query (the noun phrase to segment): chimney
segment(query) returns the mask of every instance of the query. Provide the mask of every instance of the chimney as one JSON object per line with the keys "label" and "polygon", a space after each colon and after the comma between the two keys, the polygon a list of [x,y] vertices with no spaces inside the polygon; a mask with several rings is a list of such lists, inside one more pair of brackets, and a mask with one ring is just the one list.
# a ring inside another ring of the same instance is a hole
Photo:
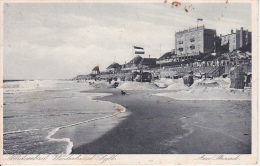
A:
{"label": "chimney", "polygon": [[149,57],[150,59],[150,54]]}
{"label": "chimney", "polygon": [[222,34],[220,34],[220,37],[222,37]]}
{"label": "chimney", "polygon": [[243,31],[243,27],[241,27],[241,31]]}
{"label": "chimney", "polygon": [[231,34],[233,34],[233,29],[231,29]]}

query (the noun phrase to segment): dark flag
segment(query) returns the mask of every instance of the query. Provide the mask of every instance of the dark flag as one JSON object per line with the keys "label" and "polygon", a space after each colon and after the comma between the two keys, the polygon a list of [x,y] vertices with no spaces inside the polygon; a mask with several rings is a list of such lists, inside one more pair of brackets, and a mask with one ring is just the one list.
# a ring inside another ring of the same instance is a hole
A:
{"label": "dark flag", "polygon": [[198,18],[197,21],[203,21],[203,19],[202,18]]}
{"label": "dark flag", "polygon": [[134,46],[135,54],[145,54],[144,49],[141,47]]}
{"label": "dark flag", "polygon": [[140,52],[142,51],[135,51],[135,54],[144,54],[145,52],[144,51]]}
{"label": "dark flag", "polygon": [[144,48],[140,47],[134,46],[134,49],[142,49]]}

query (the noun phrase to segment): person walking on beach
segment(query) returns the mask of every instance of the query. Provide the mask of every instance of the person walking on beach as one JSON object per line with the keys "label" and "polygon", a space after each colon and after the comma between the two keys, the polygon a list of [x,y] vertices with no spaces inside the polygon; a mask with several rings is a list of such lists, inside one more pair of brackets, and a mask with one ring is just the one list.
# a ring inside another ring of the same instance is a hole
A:
{"label": "person walking on beach", "polygon": [[110,84],[111,84],[112,78],[110,78],[108,79],[109,83]]}

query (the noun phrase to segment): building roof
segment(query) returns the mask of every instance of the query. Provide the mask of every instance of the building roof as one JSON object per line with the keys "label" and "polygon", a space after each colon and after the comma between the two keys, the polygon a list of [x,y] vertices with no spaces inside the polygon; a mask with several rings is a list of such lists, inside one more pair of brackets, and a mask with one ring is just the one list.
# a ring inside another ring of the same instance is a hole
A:
{"label": "building roof", "polygon": [[142,59],[142,57],[138,55],[135,57],[125,65],[134,65],[132,64],[137,65],[138,65]]}
{"label": "building roof", "polygon": [[136,57],[131,60],[131,61],[126,64],[126,68],[140,67],[143,66],[153,67],[157,64],[156,63],[157,58],[142,58],[141,56],[137,55]]}
{"label": "building roof", "polygon": [[106,69],[110,69],[115,68],[115,69],[120,68],[120,65],[117,63],[115,62],[113,63],[106,68]]}
{"label": "building roof", "polygon": [[175,54],[172,54],[172,52],[168,52],[166,53],[159,58],[158,60],[169,59]]}
{"label": "building roof", "polygon": [[201,26],[195,27],[193,28],[185,29],[181,31],[175,32],[175,35],[179,35],[182,34],[196,31],[201,30],[202,30],[206,31],[204,30],[209,31],[217,31],[214,29],[208,29],[204,27],[206,26],[203,25]]}
{"label": "building roof", "polygon": [[99,66],[95,66],[92,71],[99,71]]}
{"label": "building roof", "polygon": [[151,65],[155,65],[156,63],[157,58],[143,58],[139,64],[142,65],[146,65],[150,66]]}

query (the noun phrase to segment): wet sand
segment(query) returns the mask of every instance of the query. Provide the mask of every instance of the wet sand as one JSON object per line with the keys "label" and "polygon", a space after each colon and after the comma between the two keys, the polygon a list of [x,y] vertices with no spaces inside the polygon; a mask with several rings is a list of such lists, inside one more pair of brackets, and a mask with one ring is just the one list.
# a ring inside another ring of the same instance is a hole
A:
{"label": "wet sand", "polygon": [[163,92],[158,90],[136,91],[126,91],[128,95],[122,95],[119,89],[101,89],[93,91],[86,91],[82,93],[113,93],[113,96],[104,97],[98,100],[108,101],[119,104],[125,107],[127,112],[132,112],[129,116],[119,124],[101,137],[96,139],[91,142],[73,148],[72,154],[173,154],[251,154],[251,101],[184,101],[176,100],[166,97],[156,96],[152,94]]}

